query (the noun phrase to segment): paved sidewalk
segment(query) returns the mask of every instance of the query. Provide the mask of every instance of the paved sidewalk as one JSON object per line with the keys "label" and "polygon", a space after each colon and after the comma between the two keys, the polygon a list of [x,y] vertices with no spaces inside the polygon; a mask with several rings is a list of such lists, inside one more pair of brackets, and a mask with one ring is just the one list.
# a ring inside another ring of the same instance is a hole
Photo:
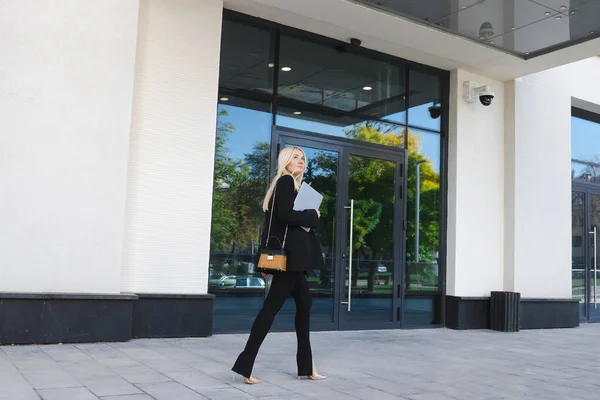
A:
{"label": "paved sidewalk", "polygon": [[268,336],[259,355],[254,374],[264,382],[258,385],[245,385],[239,378],[232,382],[231,366],[248,335],[219,335],[209,338],[137,340],[126,343],[0,347],[0,399],[21,400],[37,399],[58,400],[86,400],[90,399],[135,400],[248,399],[258,398],[296,400],[303,399],[366,399],[371,400],[404,399],[421,400],[466,399],[600,399],[600,324],[571,329],[526,331],[511,334],[489,331],[413,330],[342,332],[317,332],[312,334],[313,349],[320,371],[329,376],[324,382],[298,380],[295,375],[295,337],[293,333],[275,333]]}

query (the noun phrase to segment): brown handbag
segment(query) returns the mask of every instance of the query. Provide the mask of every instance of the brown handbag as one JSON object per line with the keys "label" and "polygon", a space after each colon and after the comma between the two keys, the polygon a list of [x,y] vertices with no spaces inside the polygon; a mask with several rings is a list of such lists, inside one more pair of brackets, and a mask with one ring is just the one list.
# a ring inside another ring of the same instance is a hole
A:
{"label": "brown handbag", "polygon": [[[287,253],[284,248],[287,235],[288,228],[287,224],[282,244],[280,241],[281,246],[281,250],[268,249],[268,244],[271,237],[270,236],[271,224],[274,211],[275,194],[276,190],[273,191],[273,199],[271,209],[271,214],[269,222],[269,226],[267,235],[267,239],[264,247],[260,252],[258,266],[260,269],[274,271],[287,271]],[[276,236],[275,239],[279,241]]]}

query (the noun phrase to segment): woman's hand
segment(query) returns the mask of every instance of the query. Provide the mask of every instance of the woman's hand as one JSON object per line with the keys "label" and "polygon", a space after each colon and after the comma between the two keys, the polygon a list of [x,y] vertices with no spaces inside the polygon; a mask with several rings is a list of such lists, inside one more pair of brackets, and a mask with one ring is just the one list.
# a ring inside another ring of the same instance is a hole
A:
{"label": "woman's hand", "polygon": [[261,272],[262,277],[266,280],[268,279],[268,276],[269,274],[263,272],[262,274]]}

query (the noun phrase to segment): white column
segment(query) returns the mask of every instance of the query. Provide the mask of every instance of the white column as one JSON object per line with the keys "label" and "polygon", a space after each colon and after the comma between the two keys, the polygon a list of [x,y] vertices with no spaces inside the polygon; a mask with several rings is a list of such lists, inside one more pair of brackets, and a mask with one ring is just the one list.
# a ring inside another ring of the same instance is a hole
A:
{"label": "white column", "polygon": [[600,108],[600,57],[586,60],[521,78],[506,84],[514,94],[513,99],[507,99],[507,119],[512,120],[510,129],[507,129],[506,167],[509,172],[506,176],[506,242],[505,285],[507,289],[520,292],[522,297],[539,298],[571,298],[571,162],[571,105],[588,106],[597,112]]}
{"label": "white column", "polygon": [[140,293],[179,293],[202,294],[207,292],[215,137],[219,67],[220,39],[223,5],[221,0],[141,0],[131,135],[126,231],[122,291]]}
{"label": "white column", "polygon": [[[448,214],[447,245],[447,294],[457,296],[489,296],[491,290],[502,290],[503,258],[504,133],[504,85],[499,82],[461,70],[451,72],[450,107],[450,123],[448,159]],[[488,85],[496,93],[492,106],[485,107],[478,102],[469,104],[463,100],[463,82],[468,80],[473,81],[481,85]]]}
{"label": "white column", "polygon": [[50,0],[5,0],[0,2],[0,292],[58,292],[119,293],[120,285],[129,138],[138,14],[138,2],[131,0],[84,0],[72,1]]}

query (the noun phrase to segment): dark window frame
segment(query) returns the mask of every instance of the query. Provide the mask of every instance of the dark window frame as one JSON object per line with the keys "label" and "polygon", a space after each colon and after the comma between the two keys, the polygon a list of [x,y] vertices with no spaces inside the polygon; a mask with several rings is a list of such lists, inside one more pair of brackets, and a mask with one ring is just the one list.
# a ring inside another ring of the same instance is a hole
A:
{"label": "dark window frame", "polygon": [[[371,116],[351,113],[346,113],[350,116],[367,121],[374,121],[440,135],[440,206],[439,213],[440,217],[439,226],[439,290],[431,293],[432,297],[441,296],[441,326],[445,326],[446,290],[446,279],[447,267],[446,263],[447,245],[448,159],[450,72],[445,70],[412,61],[363,47],[358,47],[342,41],[300,29],[294,28],[271,21],[237,12],[229,9],[223,9],[223,21],[230,20],[261,28],[269,28],[274,31],[272,41],[274,60],[273,83],[273,94],[260,94],[253,92],[237,90],[229,90],[219,86],[219,93],[228,94],[254,100],[271,103],[272,122],[275,126],[278,110],[278,87],[280,70],[279,59],[281,33],[343,48],[347,52],[358,55],[366,56],[396,65],[404,69],[407,94],[410,90],[410,76],[411,70],[438,76],[440,80],[440,104],[442,111],[439,131],[416,125],[411,125],[409,118],[409,108],[410,94],[405,96],[406,123],[401,123]],[[408,135],[405,135],[404,149],[408,149]]]}

